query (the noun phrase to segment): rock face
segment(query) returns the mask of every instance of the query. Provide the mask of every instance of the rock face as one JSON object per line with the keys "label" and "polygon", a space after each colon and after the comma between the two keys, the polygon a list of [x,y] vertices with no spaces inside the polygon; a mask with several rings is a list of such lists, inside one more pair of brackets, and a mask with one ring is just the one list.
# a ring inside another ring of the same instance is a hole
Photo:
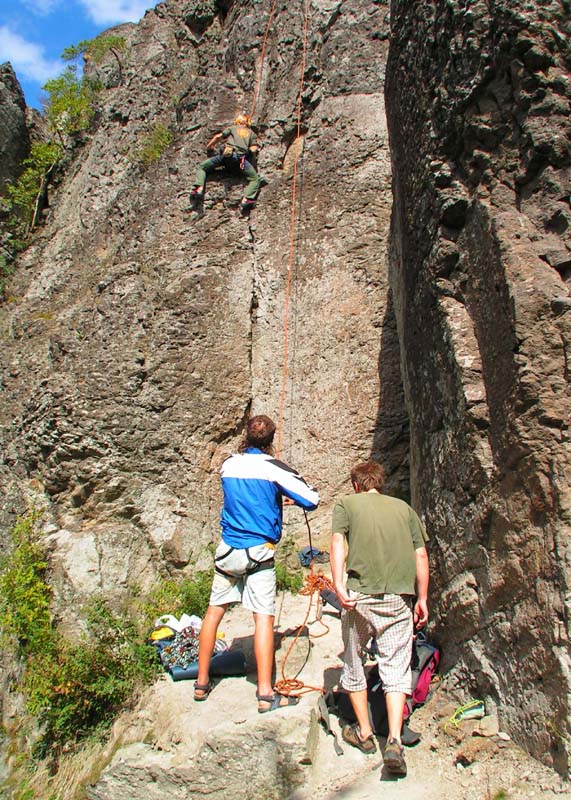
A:
{"label": "rock face", "polygon": [[[57,578],[57,598],[75,607],[96,590],[112,594],[147,586],[166,571],[194,568],[218,533],[220,463],[237,445],[248,414],[264,412],[277,418],[282,404],[281,454],[319,488],[325,504],[314,517],[314,532],[328,531],[330,500],[348,485],[349,466],[373,452],[388,464],[390,491],[408,493],[408,427],[400,377],[396,322],[390,301],[386,265],[390,207],[390,167],[383,95],[388,27],[386,3],[320,1],[309,8],[302,95],[299,99],[305,18],[298,8],[279,7],[268,31],[264,63],[260,60],[269,9],[247,3],[167,2],[148,12],[140,24],[118,28],[128,46],[96,67],[107,88],[101,91],[97,126],[51,198],[47,224],[24,255],[10,289],[12,302],[2,308],[2,505],[6,518],[33,500],[42,507]],[[249,221],[237,217],[244,184],[240,176],[216,175],[209,180],[203,217],[193,220],[188,209],[188,194],[208,139],[254,102],[253,117],[261,145],[258,169],[268,182]],[[143,155],[155,132],[167,128],[173,140],[153,161]],[[305,533],[304,518],[294,510],[288,516],[288,531]],[[283,399],[285,335],[286,305],[288,358]],[[292,214],[293,168],[297,169],[296,206]]]}
{"label": "rock face", "polygon": [[10,63],[5,63],[0,66],[0,194],[2,193],[6,183],[16,180],[21,171],[21,163],[28,156],[30,148],[30,140],[26,118],[26,107],[23,92]]}
{"label": "rock face", "polygon": [[568,294],[571,275],[571,190],[569,6],[564,2],[462,2],[408,3],[394,0],[391,11],[392,43],[387,76],[387,99],[395,195],[391,273],[411,430],[411,486],[415,505],[424,511],[432,539],[432,555],[438,589],[433,598],[438,630],[459,682],[477,696],[488,695],[501,703],[501,716],[520,742],[564,773],[568,771],[570,716],[571,451],[569,445],[571,301]]}

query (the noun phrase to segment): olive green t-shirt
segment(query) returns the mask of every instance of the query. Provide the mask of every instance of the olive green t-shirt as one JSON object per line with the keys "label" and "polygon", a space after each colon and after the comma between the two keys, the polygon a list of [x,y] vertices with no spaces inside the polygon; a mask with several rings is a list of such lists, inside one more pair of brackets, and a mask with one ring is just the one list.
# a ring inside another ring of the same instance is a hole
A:
{"label": "olive green t-shirt", "polygon": [[332,530],[345,536],[349,545],[346,564],[347,577],[347,588],[369,594],[391,593],[413,595],[415,591],[416,569],[415,549],[424,547],[428,537],[420,520],[412,508],[402,500],[374,492],[342,496],[334,508]]}
{"label": "olive green t-shirt", "polygon": [[256,144],[256,136],[249,127],[232,125],[222,132],[223,137],[228,140],[228,143],[232,145],[237,152],[247,155],[251,147]]}

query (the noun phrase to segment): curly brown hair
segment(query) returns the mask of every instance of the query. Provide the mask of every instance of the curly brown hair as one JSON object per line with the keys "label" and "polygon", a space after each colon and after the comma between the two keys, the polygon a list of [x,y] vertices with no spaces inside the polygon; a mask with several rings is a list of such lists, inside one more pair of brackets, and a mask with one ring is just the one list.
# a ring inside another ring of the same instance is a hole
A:
{"label": "curly brown hair", "polygon": [[251,418],[248,422],[246,428],[245,436],[239,447],[239,452],[242,452],[249,447],[254,447],[259,449],[268,454],[273,455],[273,449],[272,444],[276,428],[274,423],[267,415],[258,415]]}

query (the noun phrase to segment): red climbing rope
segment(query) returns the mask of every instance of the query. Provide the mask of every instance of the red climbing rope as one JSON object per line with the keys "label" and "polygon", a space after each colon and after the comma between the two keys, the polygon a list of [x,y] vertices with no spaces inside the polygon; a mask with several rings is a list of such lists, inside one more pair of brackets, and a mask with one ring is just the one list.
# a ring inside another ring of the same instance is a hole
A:
{"label": "red climbing rope", "polygon": [[[286,388],[288,373],[289,335],[289,307],[291,288],[291,278],[295,254],[296,219],[297,205],[297,184],[299,151],[295,151],[292,178],[289,254],[285,292],[284,311],[283,358],[283,367],[276,440],[276,451],[279,458],[281,450],[281,435],[283,422]],[[307,52],[307,39],[309,12],[309,0],[305,0],[305,4],[301,69],[297,105],[297,142],[301,135],[301,122],[302,100]]]}

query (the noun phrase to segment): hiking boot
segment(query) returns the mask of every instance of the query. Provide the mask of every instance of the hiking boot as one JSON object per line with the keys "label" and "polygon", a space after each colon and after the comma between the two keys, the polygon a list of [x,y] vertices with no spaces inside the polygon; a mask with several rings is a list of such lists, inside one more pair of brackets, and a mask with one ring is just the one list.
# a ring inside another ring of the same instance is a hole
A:
{"label": "hiking boot", "polygon": [[241,202],[239,207],[239,211],[242,216],[247,216],[255,205],[256,200],[244,198]]}
{"label": "hiking boot", "polygon": [[342,738],[348,743],[357,748],[362,752],[369,755],[376,752],[376,746],[374,736],[372,733],[364,740],[361,738],[359,728],[357,723],[347,724],[342,728]]}
{"label": "hiking boot", "polygon": [[201,187],[195,187],[191,190],[189,200],[190,198],[190,204],[192,208],[198,207],[202,202],[204,198],[204,193]]}
{"label": "hiking boot", "polygon": [[391,774],[403,776],[407,774],[407,769],[402,745],[395,739],[393,738],[387,742],[383,755],[383,762],[387,769]]}

